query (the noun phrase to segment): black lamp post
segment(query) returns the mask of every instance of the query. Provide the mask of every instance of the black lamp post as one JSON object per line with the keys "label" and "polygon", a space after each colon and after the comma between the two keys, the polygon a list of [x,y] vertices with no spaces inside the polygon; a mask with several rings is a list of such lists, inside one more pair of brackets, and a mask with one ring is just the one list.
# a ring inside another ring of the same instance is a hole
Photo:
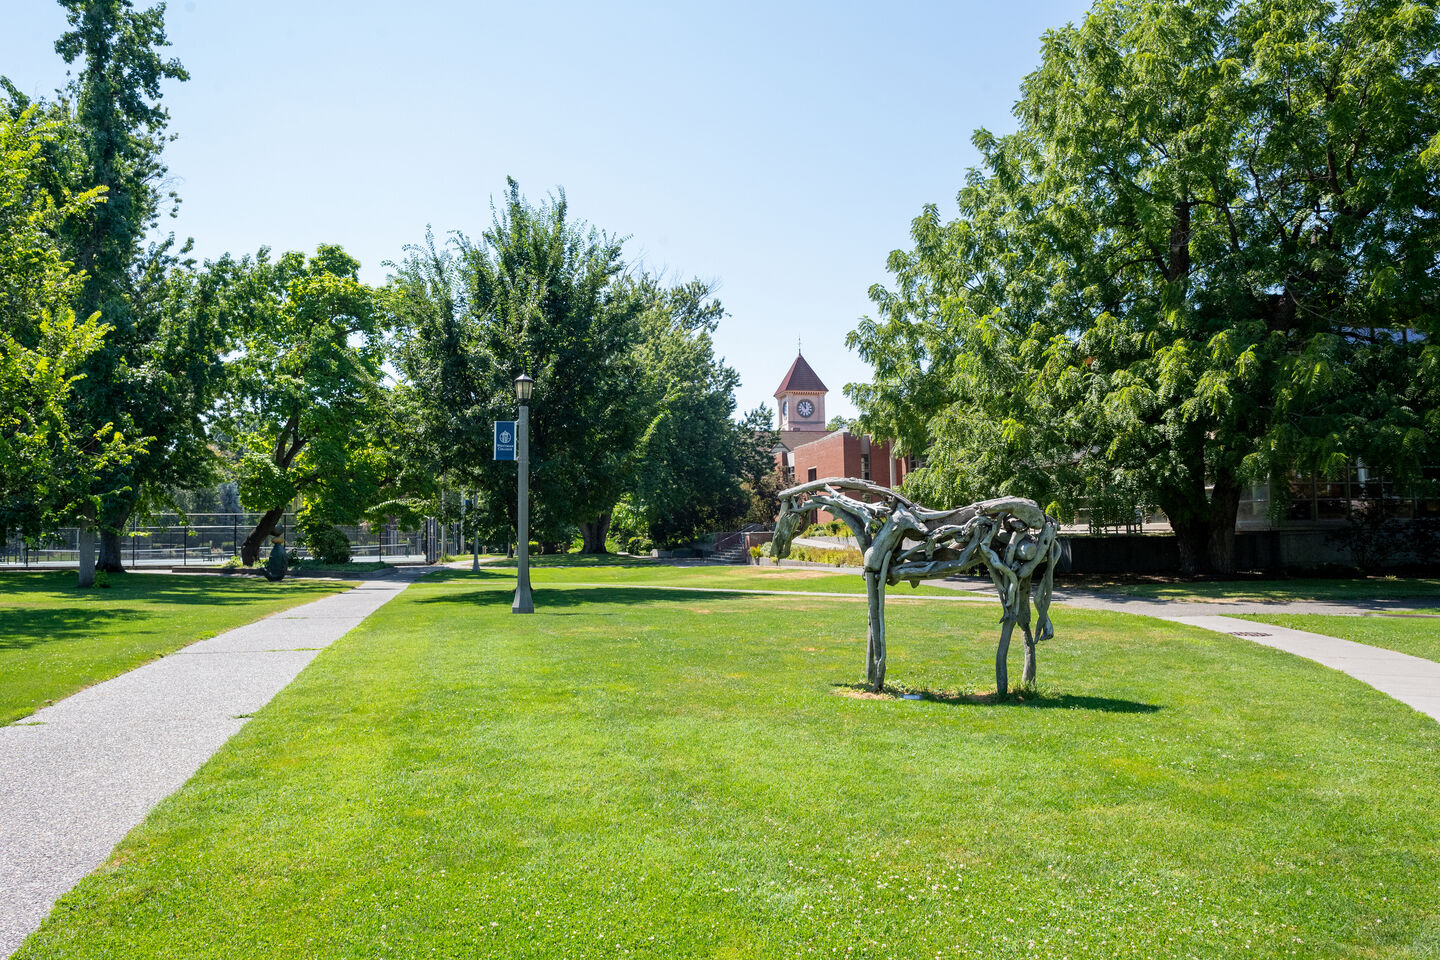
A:
{"label": "black lamp post", "polygon": [[516,456],[518,468],[518,571],[517,586],[512,605],[512,613],[534,613],[529,573],[528,553],[529,533],[528,436],[529,404],[534,384],[533,379],[522,373],[515,381],[516,394],[519,405],[516,442]]}

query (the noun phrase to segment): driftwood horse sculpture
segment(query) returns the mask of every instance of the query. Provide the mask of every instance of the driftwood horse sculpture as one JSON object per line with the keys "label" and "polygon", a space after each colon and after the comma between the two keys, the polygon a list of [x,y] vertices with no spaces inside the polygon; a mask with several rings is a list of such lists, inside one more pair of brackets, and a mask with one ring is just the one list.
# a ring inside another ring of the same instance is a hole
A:
{"label": "driftwood horse sculpture", "polygon": [[[884,604],[886,586],[908,579],[915,586],[921,579],[951,575],[984,566],[996,587],[1003,609],[1002,626],[995,666],[997,692],[1003,697],[1008,691],[1007,656],[1013,629],[1019,624],[1025,643],[1023,683],[1032,684],[1036,678],[1035,644],[1054,636],[1049,614],[1054,565],[1060,555],[1058,523],[1028,498],[998,498],[946,511],[928,510],[886,487],[854,478],[824,478],[781,491],[781,510],[775,526],[772,556],[785,557],[809,510],[824,509],[850,527],[862,551],[868,603],[867,679],[874,691],[882,690],[886,666]],[[1036,630],[1032,635],[1030,623],[1031,584],[1035,584]]]}

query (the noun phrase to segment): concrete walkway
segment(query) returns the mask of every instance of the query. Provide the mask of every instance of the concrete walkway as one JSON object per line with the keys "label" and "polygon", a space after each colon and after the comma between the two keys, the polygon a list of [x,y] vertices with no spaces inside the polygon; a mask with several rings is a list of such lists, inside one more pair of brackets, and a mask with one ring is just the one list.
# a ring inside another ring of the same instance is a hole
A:
{"label": "concrete walkway", "polygon": [[0,730],[0,957],[9,957],[48,914],[56,900],[106,859],[116,843],[164,798],[176,790],[246,722],[245,717],[263,707],[326,647],[433,568],[410,568],[393,578],[370,580],[349,591],[304,604],[200,642],[76,694]]}

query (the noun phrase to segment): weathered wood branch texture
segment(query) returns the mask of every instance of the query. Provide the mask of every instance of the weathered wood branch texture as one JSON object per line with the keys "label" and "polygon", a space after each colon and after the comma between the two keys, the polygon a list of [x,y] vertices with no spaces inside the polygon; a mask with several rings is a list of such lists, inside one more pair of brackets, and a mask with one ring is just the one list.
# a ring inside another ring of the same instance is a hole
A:
{"label": "weathered wood branch texture", "polygon": [[[1022,498],[997,498],[946,511],[928,509],[885,487],[856,478],[825,478],[788,488],[780,493],[781,508],[775,529],[772,556],[787,557],[791,543],[811,510],[824,509],[847,524],[862,550],[868,602],[866,677],[873,690],[882,691],[886,667],[884,605],[886,587],[907,580],[912,582],[969,571],[983,566],[996,588],[1004,611],[995,665],[997,694],[1008,694],[1007,656],[1014,628],[1020,626],[1025,646],[1023,684],[1033,684],[1036,679],[1035,645],[1054,636],[1049,614],[1054,566],[1060,555],[1059,525],[1033,501]],[[1037,620],[1034,632],[1031,628],[1032,589]]]}

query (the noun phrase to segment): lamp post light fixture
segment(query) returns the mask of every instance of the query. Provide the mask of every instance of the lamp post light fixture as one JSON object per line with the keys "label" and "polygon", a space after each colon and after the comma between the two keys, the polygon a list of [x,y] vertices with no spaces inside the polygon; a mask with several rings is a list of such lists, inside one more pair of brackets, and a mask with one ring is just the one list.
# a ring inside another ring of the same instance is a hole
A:
{"label": "lamp post light fixture", "polygon": [[535,382],[529,376],[522,373],[515,381],[515,391],[519,406],[516,436],[516,456],[518,471],[518,570],[517,585],[512,606],[512,613],[534,613],[529,573],[528,551],[529,537],[529,513],[528,452],[529,403]]}

